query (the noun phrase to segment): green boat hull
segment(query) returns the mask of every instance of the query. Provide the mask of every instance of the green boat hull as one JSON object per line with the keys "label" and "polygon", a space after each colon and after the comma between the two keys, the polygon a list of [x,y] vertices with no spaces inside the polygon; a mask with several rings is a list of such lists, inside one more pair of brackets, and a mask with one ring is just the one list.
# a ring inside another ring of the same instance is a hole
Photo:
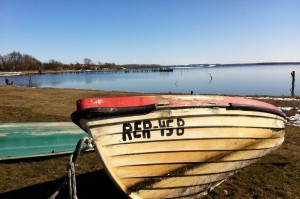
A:
{"label": "green boat hull", "polygon": [[11,123],[0,123],[0,160],[13,159],[43,156],[57,155],[59,154],[70,153],[74,151],[78,140],[88,135],[85,132],[72,122],[15,122]]}

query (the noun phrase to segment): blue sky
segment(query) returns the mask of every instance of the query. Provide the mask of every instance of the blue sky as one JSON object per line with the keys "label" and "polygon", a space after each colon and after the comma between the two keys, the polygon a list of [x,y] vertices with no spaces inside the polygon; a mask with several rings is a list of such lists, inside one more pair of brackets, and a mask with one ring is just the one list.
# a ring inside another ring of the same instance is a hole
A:
{"label": "blue sky", "polygon": [[66,63],[82,63],[84,58],[89,58],[95,63],[113,62],[117,64],[158,64],[167,65],[205,63],[232,63],[300,61],[300,0],[105,0],[78,1],[74,0],[1,0],[0,15],[0,54],[5,55],[13,51],[31,55],[43,62],[53,59]]}

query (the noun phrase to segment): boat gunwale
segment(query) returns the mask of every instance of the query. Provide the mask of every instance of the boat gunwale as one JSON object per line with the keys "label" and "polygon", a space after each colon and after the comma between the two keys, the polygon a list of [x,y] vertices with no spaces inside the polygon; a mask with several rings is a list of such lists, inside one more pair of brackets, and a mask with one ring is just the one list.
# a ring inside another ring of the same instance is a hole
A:
{"label": "boat gunwale", "polygon": [[[198,114],[190,115],[188,114],[179,116],[182,117],[206,117],[225,116],[240,116],[255,117],[260,118],[258,117],[269,118],[273,118],[275,117],[262,115],[247,114],[229,113],[223,113],[213,114],[209,113],[207,114]],[[161,116],[158,118],[162,119],[173,118],[179,117],[175,115],[173,116]],[[121,116],[139,116],[142,114],[127,114],[125,115],[118,115]],[[166,108],[168,109],[157,109],[157,111],[174,110],[179,110],[177,109],[172,109]],[[225,107],[213,107],[216,108],[224,108],[227,110],[241,110],[239,109],[228,109]],[[112,119],[112,117],[103,117],[103,119]],[[279,116],[280,118],[280,120],[284,120],[286,119],[281,116]],[[196,107],[194,107],[188,107],[185,109],[192,109]],[[84,117],[82,118],[90,119],[93,117]],[[259,111],[262,113],[271,114],[271,113]],[[120,123],[122,122],[112,122],[116,124]],[[129,121],[137,121],[133,119]],[[98,118],[100,117],[96,117],[94,118]],[[275,118],[277,119],[279,119],[279,118]],[[253,112],[255,112],[254,110]],[[273,113],[272,115],[274,115]],[[118,116],[117,114],[116,116]],[[157,119],[156,117],[155,119]]]}
{"label": "boat gunwale", "polygon": [[[94,108],[88,108],[81,110],[74,111],[71,115],[71,120],[81,128],[80,119],[84,118],[87,119],[105,117],[108,117],[104,119],[109,119],[113,116],[128,116],[149,113],[153,111],[170,110],[182,109],[201,108],[224,108],[227,110],[233,110],[252,111],[257,112],[268,113],[276,115],[282,117],[282,121],[286,119],[286,114],[279,110],[261,106],[256,106],[244,104],[239,104],[229,103],[229,105],[206,105],[184,106],[160,106],[152,104],[150,105],[134,107],[108,108],[107,107],[103,108],[96,107]],[[265,117],[261,116],[251,115],[253,117]],[[227,114],[217,114],[218,116],[225,115],[227,116]],[[237,116],[237,114],[229,116]],[[198,117],[196,115],[191,117]],[[215,114],[211,116],[216,116]]]}

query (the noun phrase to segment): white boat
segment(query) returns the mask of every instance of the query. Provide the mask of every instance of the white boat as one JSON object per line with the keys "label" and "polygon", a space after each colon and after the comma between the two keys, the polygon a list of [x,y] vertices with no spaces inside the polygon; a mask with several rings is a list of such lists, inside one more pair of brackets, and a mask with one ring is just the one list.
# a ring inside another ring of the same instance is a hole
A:
{"label": "white boat", "polygon": [[0,72],[0,76],[6,77],[7,76],[15,76],[22,75],[22,72]]}
{"label": "white boat", "polygon": [[159,69],[159,72],[173,72],[173,69],[168,67],[163,67]]}
{"label": "white boat", "polygon": [[259,101],[249,99],[233,97],[202,95],[159,95],[155,96],[137,96],[90,98],[81,99],[77,101],[77,110],[71,116],[74,123],[87,132],[92,139],[101,162],[106,171],[118,188],[129,198],[151,198],[155,199],[170,198],[196,198],[206,194],[216,186],[232,175],[280,147],[284,140],[284,123],[285,115],[278,107]]}

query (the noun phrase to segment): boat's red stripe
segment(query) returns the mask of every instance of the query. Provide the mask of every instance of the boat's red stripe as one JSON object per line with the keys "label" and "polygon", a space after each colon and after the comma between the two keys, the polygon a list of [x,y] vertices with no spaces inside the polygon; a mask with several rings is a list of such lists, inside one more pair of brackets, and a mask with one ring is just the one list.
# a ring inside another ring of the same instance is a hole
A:
{"label": "boat's red stripe", "polygon": [[233,104],[237,104],[248,105],[262,107],[268,108],[276,110],[281,111],[280,108],[271,104],[256,100],[249,99],[243,98],[234,97],[230,97],[229,99],[228,97],[228,102]]}
{"label": "boat's red stripe", "polygon": [[91,98],[86,98],[78,100],[77,100],[76,104],[77,106],[77,110],[81,110],[89,108],[123,108],[128,107],[145,106],[153,104],[156,104],[155,98],[151,97],[141,96],[125,96],[123,97],[111,97]]}
{"label": "boat's red stripe", "polygon": [[231,104],[247,105],[250,106],[263,107],[271,109],[280,111],[279,108],[271,104],[266,103],[261,101],[249,99],[238,97],[233,97],[213,98],[213,97],[205,99],[198,99],[200,100],[195,99],[191,100],[187,99],[177,100],[179,99],[165,98],[167,97],[162,98],[159,96],[124,96],[120,97],[111,97],[91,98],[87,98],[81,99],[76,101],[77,110],[81,110],[89,108],[121,108],[142,106],[153,105],[153,104],[158,105],[158,104],[166,106],[174,107],[179,106],[196,106],[198,105],[227,106]]}

